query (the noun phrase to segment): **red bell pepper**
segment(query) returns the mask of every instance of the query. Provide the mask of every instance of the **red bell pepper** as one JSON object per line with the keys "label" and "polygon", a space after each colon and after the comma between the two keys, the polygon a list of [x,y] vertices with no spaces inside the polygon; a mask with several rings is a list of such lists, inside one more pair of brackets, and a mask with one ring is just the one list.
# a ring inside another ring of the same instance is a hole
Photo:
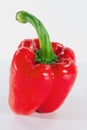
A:
{"label": "red bell pepper", "polygon": [[19,11],[21,12],[17,12],[16,17],[17,20],[22,23],[26,23],[28,22],[32,24],[35,28],[38,35],[39,39],[26,39],[22,41],[18,47],[18,48],[13,57],[10,70],[9,87],[9,104],[11,108],[15,113],[19,114],[23,114],[25,115],[30,114],[36,111],[39,112],[43,113],[52,112],[58,109],[64,101],[69,93],[76,79],[77,75],[77,70],[75,58],[75,55],[72,49],[68,48],[57,42],[50,42],[50,38],[48,33],[41,21],[34,16],[24,11]]}

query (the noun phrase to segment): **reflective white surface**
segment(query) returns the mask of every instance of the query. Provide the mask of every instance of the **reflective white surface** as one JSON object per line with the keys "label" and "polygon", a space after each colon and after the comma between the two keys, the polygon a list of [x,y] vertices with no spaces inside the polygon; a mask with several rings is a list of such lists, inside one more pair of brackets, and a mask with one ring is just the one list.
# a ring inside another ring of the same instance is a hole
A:
{"label": "reflective white surface", "polygon": [[10,60],[4,59],[0,61],[0,74],[1,72],[0,79],[0,130],[4,130],[8,128],[10,130],[36,130],[49,130],[47,129],[53,130],[57,130],[58,128],[61,130],[65,129],[70,130],[86,130],[87,128],[87,86],[86,77],[87,71],[86,66],[87,68],[87,63],[82,63],[78,64],[78,76],[76,81],[69,95],[62,106],[55,112],[47,114],[43,114],[33,113],[32,115],[28,116],[22,116],[14,114],[10,109],[8,105],[8,94],[9,80],[9,76]]}

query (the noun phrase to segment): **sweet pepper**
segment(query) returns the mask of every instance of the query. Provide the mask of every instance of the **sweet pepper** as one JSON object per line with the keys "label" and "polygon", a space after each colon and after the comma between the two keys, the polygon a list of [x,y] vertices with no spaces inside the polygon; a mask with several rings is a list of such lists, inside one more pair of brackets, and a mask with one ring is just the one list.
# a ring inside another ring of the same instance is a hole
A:
{"label": "sweet pepper", "polygon": [[27,23],[27,22],[31,23],[36,30],[38,37],[39,38],[33,39],[24,39],[19,45],[13,57],[10,69],[9,86],[9,96],[8,100],[10,108],[16,113],[19,114],[27,115],[32,113],[36,111],[36,112],[45,113],[52,112],[58,109],[64,101],[69,93],[76,79],[77,75],[77,68],[76,64],[75,55],[72,49],[66,47],[62,44],[57,42],[51,42],[50,39],[49,35],[45,27],[41,21],[37,18],[31,14],[25,11],[18,11],[16,15],[16,20],[22,23]]}

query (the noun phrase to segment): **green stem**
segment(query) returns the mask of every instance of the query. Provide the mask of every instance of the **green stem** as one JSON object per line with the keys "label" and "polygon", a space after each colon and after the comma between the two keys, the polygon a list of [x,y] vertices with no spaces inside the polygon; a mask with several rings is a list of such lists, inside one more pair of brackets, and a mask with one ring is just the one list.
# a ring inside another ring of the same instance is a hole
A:
{"label": "green stem", "polygon": [[52,44],[51,44],[49,35],[46,29],[40,20],[31,14],[27,12],[23,11],[18,11],[20,12],[17,12],[16,16],[16,20],[17,20],[22,23],[27,23],[27,22],[31,23],[36,30],[37,33],[39,38],[40,44],[40,50],[36,51],[36,55],[35,60],[38,62],[42,63],[46,63],[48,64],[57,62],[57,57],[53,51],[52,48]]}

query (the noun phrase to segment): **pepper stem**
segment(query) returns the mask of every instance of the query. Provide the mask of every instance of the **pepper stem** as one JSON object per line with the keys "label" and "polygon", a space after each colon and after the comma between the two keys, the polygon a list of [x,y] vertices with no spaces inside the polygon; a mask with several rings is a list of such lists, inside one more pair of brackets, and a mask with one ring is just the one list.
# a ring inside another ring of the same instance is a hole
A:
{"label": "pepper stem", "polygon": [[46,29],[41,21],[37,18],[31,14],[25,11],[20,11],[18,12],[17,12],[16,16],[16,20],[17,20],[22,23],[27,23],[27,22],[31,23],[36,30],[37,34],[39,38],[40,46],[40,50],[38,50],[37,49],[35,58],[36,62],[43,63],[44,63],[48,64],[57,62],[57,57],[55,53],[53,52],[52,48],[52,44],[51,44],[49,35]]}

